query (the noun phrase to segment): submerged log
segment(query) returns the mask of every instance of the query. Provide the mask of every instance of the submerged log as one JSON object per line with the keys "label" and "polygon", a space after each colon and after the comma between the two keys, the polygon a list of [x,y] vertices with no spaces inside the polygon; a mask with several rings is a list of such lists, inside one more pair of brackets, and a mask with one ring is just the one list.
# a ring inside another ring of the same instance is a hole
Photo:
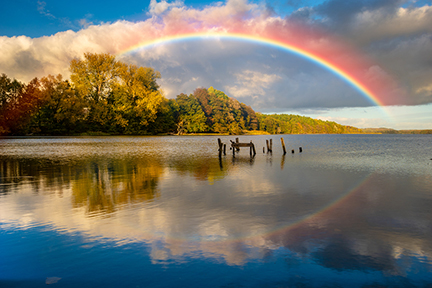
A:
{"label": "submerged log", "polygon": [[235,147],[250,147],[254,144],[252,143],[233,143],[232,146]]}

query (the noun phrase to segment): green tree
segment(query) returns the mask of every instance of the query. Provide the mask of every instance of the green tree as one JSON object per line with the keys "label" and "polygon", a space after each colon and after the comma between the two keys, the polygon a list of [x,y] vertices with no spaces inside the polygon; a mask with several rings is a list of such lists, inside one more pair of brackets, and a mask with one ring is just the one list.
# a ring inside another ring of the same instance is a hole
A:
{"label": "green tree", "polygon": [[176,131],[177,127],[176,115],[178,115],[178,111],[179,107],[174,99],[169,99],[163,98],[163,99],[156,115],[156,120],[148,125],[148,132],[152,134],[169,133],[173,133]]}
{"label": "green tree", "polygon": [[180,135],[184,132],[195,133],[208,131],[208,127],[206,123],[207,118],[198,101],[192,94],[188,96],[183,93],[177,96],[176,101],[179,107],[178,132]]}
{"label": "green tree", "polygon": [[243,130],[254,130],[258,129],[258,120],[253,110],[248,106],[240,102],[233,98],[228,97],[225,93],[211,87],[208,89],[209,99],[209,104],[211,108],[212,128],[214,132],[234,134],[239,134],[243,133]]}

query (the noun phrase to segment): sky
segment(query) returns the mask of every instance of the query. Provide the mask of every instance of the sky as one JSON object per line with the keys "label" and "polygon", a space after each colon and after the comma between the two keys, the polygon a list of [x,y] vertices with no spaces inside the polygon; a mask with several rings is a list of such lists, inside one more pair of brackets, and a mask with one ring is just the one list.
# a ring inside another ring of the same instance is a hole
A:
{"label": "sky", "polygon": [[[85,52],[114,54],[120,61],[153,68],[161,73],[160,85],[166,97],[174,98],[181,93],[189,94],[199,87],[213,87],[263,113],[287,113],[298,114],[362,128],[371,127],[384,127],[396,129],[432,129],[432,4],[428,1],[402,0],[304,0],[251,1],[245,0],[229,0],[225,2],[201,1],[83,1],[18,0],[4,2],[0,11],[0,73],[27,83],[35,77],[60,74],[66,79],[70,76],[69,63],[73,58],[82,58]],[[253,41],[232,37],[224,37],[225,34],[240,33],[254,39],[275,39],[317,55],[352,75],[372,91],[374,98],[370,97],[341,74],[304,55],[261,41]],[[170,37],[186,33],[193,34],[217,33],[217,36],[181,38],[173,42]],[[158,39],[168,39],[159,43],[151,42]],[[148,42],[153,45],[139,45]]]}

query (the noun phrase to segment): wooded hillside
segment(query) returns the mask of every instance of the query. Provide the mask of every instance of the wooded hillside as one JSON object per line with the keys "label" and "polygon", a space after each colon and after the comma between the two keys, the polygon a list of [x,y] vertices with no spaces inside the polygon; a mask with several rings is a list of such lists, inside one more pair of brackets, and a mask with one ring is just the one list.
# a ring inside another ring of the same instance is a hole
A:
{"label": "wooded hillside", "polygon": [[166,133],[178,134],[193,133],[208,133],[241,134],[251,131],[262,131],[273,134],[348,133],[363,133],[361,129],[342,125],[332,122],[317,120],[304,116],[280,114],[269,115],[257,113],[250,107],[228,96],[223,92],[213,88],[197,88],[190,96],[182,93],[174,99],[166,99],[157,82],[161,74],[150,67],[142,67],[117,61],[113,55],[86,53],[83,59],[75,59],[70,62],[71,80],[64,80],[61,75],[35,78],[27,84],[9,78],[4,73],[0,77],[0,135],[152,135]]}

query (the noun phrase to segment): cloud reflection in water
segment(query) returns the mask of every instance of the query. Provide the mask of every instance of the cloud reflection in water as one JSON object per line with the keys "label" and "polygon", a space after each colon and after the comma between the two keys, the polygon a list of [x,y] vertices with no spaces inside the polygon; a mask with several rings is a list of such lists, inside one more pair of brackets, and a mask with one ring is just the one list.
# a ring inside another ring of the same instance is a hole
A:
{"label": "cloud reflection in water", "polygon": [[[2,154],[0,158],[2,181],[0,188],[0,225],[4,230],[25,229],[46,225],[62,233],[78,233],[95,242],[114,242],[121,246],[133,243],[145,243],[149,248],[149,256],[154,263],[182,263],[191,259],[210,259],[231,265],[244,265],[258,261],[275,261],[284,257],[287,267],[301,267],[312,264],[334,271],[380,272],[397,277],[405,277],[417,268],[419,274],[431,272],[431,189],[430,167],[418,165],[403,174],[403,165],[415,165],[408,161],[404,163],[389,163],[363,146],[362,151],[357,150],[364,138],[343,140],[352,146],[332,150],[330,140],[322,136],[308,139],[309,143],[305,153],[282,156],[277,150],[272,155],[260,153],[251,161],[248,151],[242,151],[234,160],[230,154],[218,160],[216,149],[216,137],[197,138],[191,137],[180,138],[185,149],[174,153],[170,149],[178,142],[170,138],[137,137],[109,138],[99,143],[104,149],[87,151],[89,139],[81,138],[75,143],[67,138],[54,144],[48,138],[30,148],[24,144],[23,148],[32,150],[34,157]],[[20,146],[3,144],[3,152]],[[253,137],[258,147],[266,137]],[[351,151],[357,151],[358,162],[354,163]],[[58,150],[63,148],[68,153],[59,155]],[[55,147],[46,150],[46,141]],[[394,157],[391,152],[384,157]]]}

